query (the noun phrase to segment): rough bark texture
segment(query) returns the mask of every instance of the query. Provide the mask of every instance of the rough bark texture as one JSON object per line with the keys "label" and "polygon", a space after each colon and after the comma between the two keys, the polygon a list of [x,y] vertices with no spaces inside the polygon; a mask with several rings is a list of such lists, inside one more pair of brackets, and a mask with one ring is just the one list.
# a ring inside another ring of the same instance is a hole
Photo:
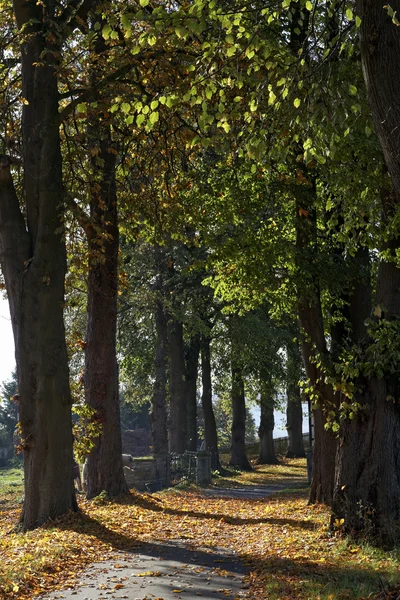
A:
{"label": "rough bark texture", "polygon": [[210,347],[210,338],[202,335],[201,342],[201,357],[202,379],[202,406],[204,421],[204,427],[205,449],[211,453],[211,462],[212,470],[221,470],[218,448],[218,440],[216,424],[212,401],[212,387],[211,370]]}
{"label": "rough bark texture", "polygon": [[186,374],[186,393],[187,415],[187,449],[190,451],[197,451],[197,386],[198,366],[200,350],[200,335],[195,335],[190,340],[185,352]]}
{"label": "rough bark texture", "polygon": [[288,386],[287,391],[287,405],[286,412],[287,422],[286,427],[288,434],[288,449],[286,455],[289,458],[296,458],[305,457],[305,450],[302,430],[303,416],[300,389],[298,385]]}
{"label": "rough bark texture", "polygon": [[23,107],[22,125],[23,147],[24,191],[26,207],[26,221],[21,213],[13,185],[7,158],[2,158],[0,173],[0,259],[9,298],[15,345],[19,393],[19,407],[24,455],[25,498],[22,517],[23,528],[29,529],[77,507],[73,483],[73,463],[71,417],[71,400],[63,318],[64,286],[66,259],[62,228],[63,197],[62,170],[58,116],[58,93],[55,61],[59,48],[48,41],[46,34],[52,14],[52,9],[32,3],[14,1],[14,9],[18,27],[25,26],[24,39],[21,45],[22,95],[27,101]]}
{"label": "rough bark texture", "polygon": [[[307,376],[314,389],[317,396],[318,406],[314,411],[314,438],[312,472],[312,480],[309,499],[310,503],[322,502],[331,503],[333,495],[337,441],[335,437],[324,428],[325,420],[323,411],[333,409],[337,403],[332,388],[324,383],[324,376],[321,370],[317,367],[315,359],[317,354],[328,364],[326,343],[324,333],[323,319],[318,286],[307,272],[302,283],[303,290],[299,292],[298,309],[299,318],[302,329],[301,343],[303,359]],[[312,206],[304,206],[298,200],[296,217],[297,237],[296,241],[298,253],[297,259],[299,268],[304,271],[304,264],[312,263],[312,257],[315,250],[315,221],[313,213],[313,206],[315,190],[313,188],[308,199]]]}
{"label": "rough bark texture", "polygon": [[184,354],[183,327],[183,323],[171,316],[169,317],[168,324],[169,358],[170,358],[170,408],[169,431],[170,452],[181,454],[187,449],[187,415],[186,392],[185,367]]}
{"label": "rough bark texture", "polygon": [[260,405],[261,413],[259,430],[258,430],[260,441],[260,448],[258,462],[260,464],[277,464],[278,462],[275,452],[273,437],[273,432],[275,424],[274,419],[274,402],[272,397],[266,392],[262,390],[260,398]]}
{"label": "rough bark texture", "polygon": [[167,324],[161,300],[157,298],[155,309],[156,337],[155,376],[154,389],[152,398],[151,427],[153,446],[153,454],[164,454],[168,452],[167,408],[167,376],[166,371],[167,349]]}
{"label": "rough bark texture", "polygon": [[305,452],[302,428],[303,420],[301,397],[299,382],[301,375],[301,358],[299,348],[297,342],[291,342],[287,347],[287,403],[286,414],[287,420],[286,427],[288,434],[288,448],[286,456],[290,458],[294,458],[305,457]]}
{"label": "rough bark texture", "polygon": [[232,403],[232,439],[230,453],[230,459],[229,464],[245,471],[251,471],[252,469],[246,454],[245,439],[245,433],[246,411],[244,385],[241,369],[233,364],[232,369],[231,397]]}
{"label": "rough bark texture", "polygon": [[[110,124],[104,116],[104,111],[94,108],[90,116],[88,132],[89,143],[92,150],[92,171],[90,187],[90,225],[87,230],[89,259],[86,344],[85,353],[85,401],[95,412],[95,418],[101,423],[101,433],[87,459],[87,497],[92,498],[104,491],[110,496],[116,496],[128,492],[123,470],[122,457],[118,372],[116,349],[118,282],[118,261],[119,239],[116,184],[115,178],[116,158],[112,145]],[[91,70],[91,82],[94,87],[100,77],[98,61],[106,46],[101,34],[96,37],[91,50],[92,65]]]}
{"label": "rough bark texture", "polygon": [[[399,541],[400,500],[400,406],[398,401],[400,394],[399,369],[382,368],[383,375],[379,377],[372,375],[363,381],[363,391],[359,399],[365,409],[356,413],[355,418],[343,422],[341,428],[332,522],[338,519],[344,519],[344,527],[348,532],[363,531],[377,535],[387,543]],[[362,61],[365,81],[376,129],[392,181],[393,189],[391,193],[382,193],[383,222],[388,223],[393,217],[400,203],[400,154],[398,132],[400,117],[399,93],[400,89],[400,71],[399,32],[381,3],[368,0],[359,0],[356,7],[362,20],[360,29]],[[375,305],[379,307],[376,324],[397,324],[400,318],[400,271],[393,262],[381,262],[378,275]],[[400,249],[399,238],[392,238],[385,246],[392,256]],[[389,4],[398,15],[400,9],[400,1]],[[398,351],[397,347],[392,347],[386,351],[387,358]]]}

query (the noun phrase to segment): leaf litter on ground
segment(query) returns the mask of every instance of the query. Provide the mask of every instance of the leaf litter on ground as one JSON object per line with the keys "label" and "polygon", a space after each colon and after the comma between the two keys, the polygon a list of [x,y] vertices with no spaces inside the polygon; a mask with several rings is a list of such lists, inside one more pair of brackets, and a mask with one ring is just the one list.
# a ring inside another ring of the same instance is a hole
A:
{"label": "leaf litter on ground", "polygon": [[[287,490],[265,498],[207,497],[200,488],[173,489],[150,495],[131,491],[131,495],[112,501],[93,502],[79,497],[80,513],[71,513],[36,530],[22,534],[14,530],[21,507],[18,492],[7,495],[0,512],[0,597],[9,600],[29,600],[43,593],[73,585],[88,565],[109,559],[115,551],[140,549],[140,543],[184,543],[187,547],[213,553],[220,547],[233,554],[250,568],[246,592],[248,599],[304,599],[329,600],[374,597],[381,599],[384,588],[389,595],[398,583],[399,556],[394,552],[382,552],[350,543],[340,537],[340,530],[333,537],[328,531],[329,509],[322,505],[308,506],[306,489]],[[258,466],[250,474],[233,472],[217,480],[215,486],[262,486],[277,482],[289,485],[306,477],[305,460],[282,459],[279,465]]]}

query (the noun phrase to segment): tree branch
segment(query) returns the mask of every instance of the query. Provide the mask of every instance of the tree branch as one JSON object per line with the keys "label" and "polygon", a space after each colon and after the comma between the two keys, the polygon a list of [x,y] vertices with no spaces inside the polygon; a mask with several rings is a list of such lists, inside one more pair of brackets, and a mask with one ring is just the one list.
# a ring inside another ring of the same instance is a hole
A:
{"label": "tree branch", "polygon": [[[81,95],[74,99],[60,112],[58,117],[60,123],[66,119],[71,114],[78,104],[89,101],[95,98],[95,92],[104,88],[109,83],[116,81],[121,77],[122,77],[132,70],[132,64],[127,64],[101,80],[94,86],[83,91]],[[146,93],[146,91],[142,85],[138,82],[132,82],[132,85],[140,87],[142,93]]]}

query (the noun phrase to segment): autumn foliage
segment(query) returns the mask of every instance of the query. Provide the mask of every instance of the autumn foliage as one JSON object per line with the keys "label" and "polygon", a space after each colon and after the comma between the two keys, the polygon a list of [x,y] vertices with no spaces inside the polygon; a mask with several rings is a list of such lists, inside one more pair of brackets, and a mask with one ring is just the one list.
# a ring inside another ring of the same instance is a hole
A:
{"label": "autumn foliage", "polygon": [[207,491],[193,488],[179,490],[174,489],[151,495],[131,491],[130,495],[112,502],[100,497],[92,501],[81,500],[79,514],[71,513],[23,536],[14,529],[20,508],[18,501],[19,486],[2,485],[2,502],[0,516],[0,597],[12,600],[27,600],[45,592],[73,585],[82,571],[90,564],[107,560],[115,550],[119,551],[140,549],[140,545],[153,542],[182,542],[189,548],[201,548],[210,553],[221,547],[236,554],[250,569],[244,597],[255,599],[301,598],[341,599],[369,597],[369,593],[378,593],[383,598],[381,586],[396,578],[397,563],[395,555],[348,544],[341,538],[340,527],[334,536],[327,531],[328,509],[321,505],[309,506],[306,501],[305,480],[305,465],[303,460],[285,460],[279,465],[258,467],[250,473],[217,479],[212,488],[239,488],[275,484],[295,486],[262,499],[247,499],[207,495]]}

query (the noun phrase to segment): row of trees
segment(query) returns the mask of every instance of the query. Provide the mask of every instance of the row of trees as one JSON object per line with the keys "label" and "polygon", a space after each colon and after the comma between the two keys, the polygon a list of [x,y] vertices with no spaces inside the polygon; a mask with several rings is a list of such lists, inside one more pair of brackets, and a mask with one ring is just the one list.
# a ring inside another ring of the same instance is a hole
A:
{"label": "row of trees", "polygon": [[[5,83],[1,91],[4,154],[0,166],[0,259],[10,304],[16,348],[26,492],[23,520],[26,529],[76,506],[72,482],[71,398],[63,314],[74,315],[86,304],[85,339],[76,338],[86,354],[83,381],[85,403],[102,431],[89,456],[89,497],[105,490],[112,495],[126,491],[120,459],[117,347],[117,306],[121,306],[121,354],[128,359],[138,354],[128,350],[133,309],[135,328],[142,329],[149,313],[131,306],[141,286],[146,289],[153,326],[153,435],[160,451],[166,448],[166,356],[169,347],[169,447],[179,451],[195,439],[190,423],[196,355],[201,352],[204,418],[211,403],[209,342],[217,322],[224,322],[233,411],[232,462],[248,469],[243,444],[244,375],[257,381],[262,406],[269,402],[283,351],[289,363],[298,364],[294,339],[300,339],[309,395],[314,402],[315,434],[313,477],[310,500],[332,503],[332,524],[339,520],[348,532],[370,530],[385,538],[397,537],[400,485],[398,465],[399,328],[398,209],[400,194],[397,85],[400,59],[392,50],[399,41],[395,5],[349,0],[263,2],[196,0],[179,4],[159,0],[117,3],[92,0],[30,3],[1,1],[1,68]],[[251,344],[240,333],[254,320]],[[216,448],[216,440],[206,439],[208,449]],[[127,266],[143,262],[140,272]],[[63,305],[66,280],[68,306]]]}

